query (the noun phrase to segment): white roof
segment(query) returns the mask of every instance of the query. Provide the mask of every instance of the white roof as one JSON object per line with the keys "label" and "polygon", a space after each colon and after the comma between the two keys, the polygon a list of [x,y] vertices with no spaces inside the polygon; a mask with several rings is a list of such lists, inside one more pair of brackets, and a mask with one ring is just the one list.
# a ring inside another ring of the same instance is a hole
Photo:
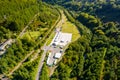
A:
{"label": "white roof", "polygon": [[64,46],[68,44],[70,41],[71,43],[72,35],[71,33],[67,33],[57,32],[52,42],[51,43],[51,44],[54,43],[57,45],[61,45]]}
{"label": "white roof", "polygon": [[61,53],[56,53],[55,56],[55,58],[60,58],[61,57]]}
{"label": "white roof", "polygon": [[47,64],[51,63],[50,62],[50,58],[51,54],[50,52],[47,60]]}

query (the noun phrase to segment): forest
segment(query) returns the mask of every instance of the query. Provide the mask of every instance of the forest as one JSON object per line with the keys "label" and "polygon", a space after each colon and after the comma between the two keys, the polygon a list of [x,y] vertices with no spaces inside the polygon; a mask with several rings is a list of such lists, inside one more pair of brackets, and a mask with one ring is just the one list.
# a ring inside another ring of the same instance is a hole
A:
{"label": "forest", "polygon": [[65,53],[65,55],[60,63],[59,63],[57,68],[54,73],[50,78],[50,80],[119,80],[120,78],[120,12],[120,5],[119,1],[115,0],[99,1],[87,0],[89,1],[79,0],[63,0],[59,1],[55,0],[51,3],[51,2],[52,1],[48,0],[46,2],[52,4],[57,4],[62,6],[67,9],[67,11],[65,10],[64,12],[67,16],[69,20],[77,26],[82,36],[76,41],[71,43]]}
{"label": "forest", "polygon": [[[48,27],[52,25],[57,18],[58,14],[57,10],[51,8],[53,8],[53,7],[44,3],[40,2],[42,1],[31,0],[27,1],[23,0],[4,0],[0,1],[0,36],[1,34],[0,38],[0,42],[2,42],[6,40],[4,39],[14,38],[18,37],[19,34],[31,20],[34,21],[33,18],[33,17],[39,13],[39,15],[37,16],[39,20],[35,25],[44,26]],[[47,11],[49,12],[46,12]]]}
{"label": "forest", "polygon": [[[78,30],[79,30],[81,37],[69,45],[65,52],[65,55],[63,56],[61,61],[56,65],[57,67],[51,77],[49,77],[49,72],[48,67],[44,61],[40,77],[40,80],[120,80],[120,1],[118,0],[37,0],[1,0],[0,3],[0,43],[1,43],[9,39],[14,39],[15,41],[6,51],[5,55],[0,56],[0,75],[2,74],[12,80],[35,80],[35,77],[37,73],[39,61],[41,58],[41,54],[44,52],[42,51],[41,50],[38,54],[38,50],[42,47],[49,36],[54,29],[54,26],[52,27],[58,18],[59,14],[59,9],[57,8],[62,9],[65,15],[70,22],[76,25]],[[22,62],[22,64],[12,75],[8,76],[8,75],[21,61],[25,59],[25,57],[31,53],[33,50],[33,52],[26,60]],[[19,37],[20,32],[29,24],[30,21],[31,23],[22,37]],[[58,8],[54,7],[56,4]],[[35,18],[33,17],[37,14],[38,14]],[[63,7],[62,8],[58,7],[59,6]]]}
{"label": "forest", "polygon": [[[44,43],[48,36],[51,32],[53,30],[54,26],[55,23],[58,18],[59,14],[58,10],[52,6],[43,2],[34,0],[1,0],[0,3],[0,45],[1,47],[1,43],[5,42],[6,40],[11,39],[15,40],[15,42],[6,50],[5,54],[1,55],[0,58],[0,75],[4,74],[4,76],[9,78],[12,80],[18,80],[18,78],[24,80],[34,80],[37,73],[39,61],[41,57],[41,55],[43,51],[40,51],[38,54],[38,51]],[[15,67],[21,63],[21,61],[23,61],[22,64],[19,69],[15,71],[13,75],[8,75]],[[29,26],[26,30],[23,36],[19,37],[19,35],[21,32],[27,25]],[[30,54],[31,54],[24,62],[23,60]],[[32,24],[28,25],[30,21],[31,23]],[[37,14],[37,15],[35,18],[34,16]],[[53,26],[53,28],[51,27]],[[47,36],[44,36],[45,35]]]}

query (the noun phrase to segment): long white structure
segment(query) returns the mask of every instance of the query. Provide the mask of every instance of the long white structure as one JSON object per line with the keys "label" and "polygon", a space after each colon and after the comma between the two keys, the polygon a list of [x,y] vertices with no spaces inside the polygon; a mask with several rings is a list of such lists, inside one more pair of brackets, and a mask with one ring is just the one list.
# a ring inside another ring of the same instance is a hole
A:
{"label": "long white structure", "polygon": [[54,55],[51,53],[50,52],[47,60],[47,65],[52,66],[54,61],[54,58],[52,56]]}
{"label": "long white structure", "polygon": [[51,46],[52,44],[64,46],[71,42],[72,38],[72,34],[71,33],[67,33],[57,32],[52,42],[51,41]]}

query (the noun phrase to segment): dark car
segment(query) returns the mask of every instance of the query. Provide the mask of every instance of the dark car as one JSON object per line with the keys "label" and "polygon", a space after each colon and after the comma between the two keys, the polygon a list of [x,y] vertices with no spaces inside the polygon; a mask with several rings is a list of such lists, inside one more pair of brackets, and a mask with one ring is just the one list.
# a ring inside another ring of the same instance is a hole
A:
{"label": "dark car", "polygon": [[60,53],[63,53],[63,50],[60,50]]}

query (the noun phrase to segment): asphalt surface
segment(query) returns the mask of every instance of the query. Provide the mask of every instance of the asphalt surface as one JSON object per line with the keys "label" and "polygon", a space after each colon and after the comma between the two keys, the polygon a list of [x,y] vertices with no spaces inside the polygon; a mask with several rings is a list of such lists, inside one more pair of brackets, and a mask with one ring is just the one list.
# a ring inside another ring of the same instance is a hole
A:
{"label": "asphalt surface", "polygon": [[[54,57],[56,53],[60,53],[61,49],[60,50],[59,46],[55,47],[54,46],[50,46],[49,50],[51,54],[50,56],[49,65],[53,65],[56,59],[55,57]],[[62,53],[61,52],[61,54],[62,54]]]}
{"label": "asphalt surface", "polygon": [[36,80],[39,80],[40,72],[41,74],[42,66],[43,66],[45,57],[48,50],[49,49],[45,49],[43,55],[42,54],[41,59],[39,63],[41,63],[39,65],[38,72],[36,78]]}

